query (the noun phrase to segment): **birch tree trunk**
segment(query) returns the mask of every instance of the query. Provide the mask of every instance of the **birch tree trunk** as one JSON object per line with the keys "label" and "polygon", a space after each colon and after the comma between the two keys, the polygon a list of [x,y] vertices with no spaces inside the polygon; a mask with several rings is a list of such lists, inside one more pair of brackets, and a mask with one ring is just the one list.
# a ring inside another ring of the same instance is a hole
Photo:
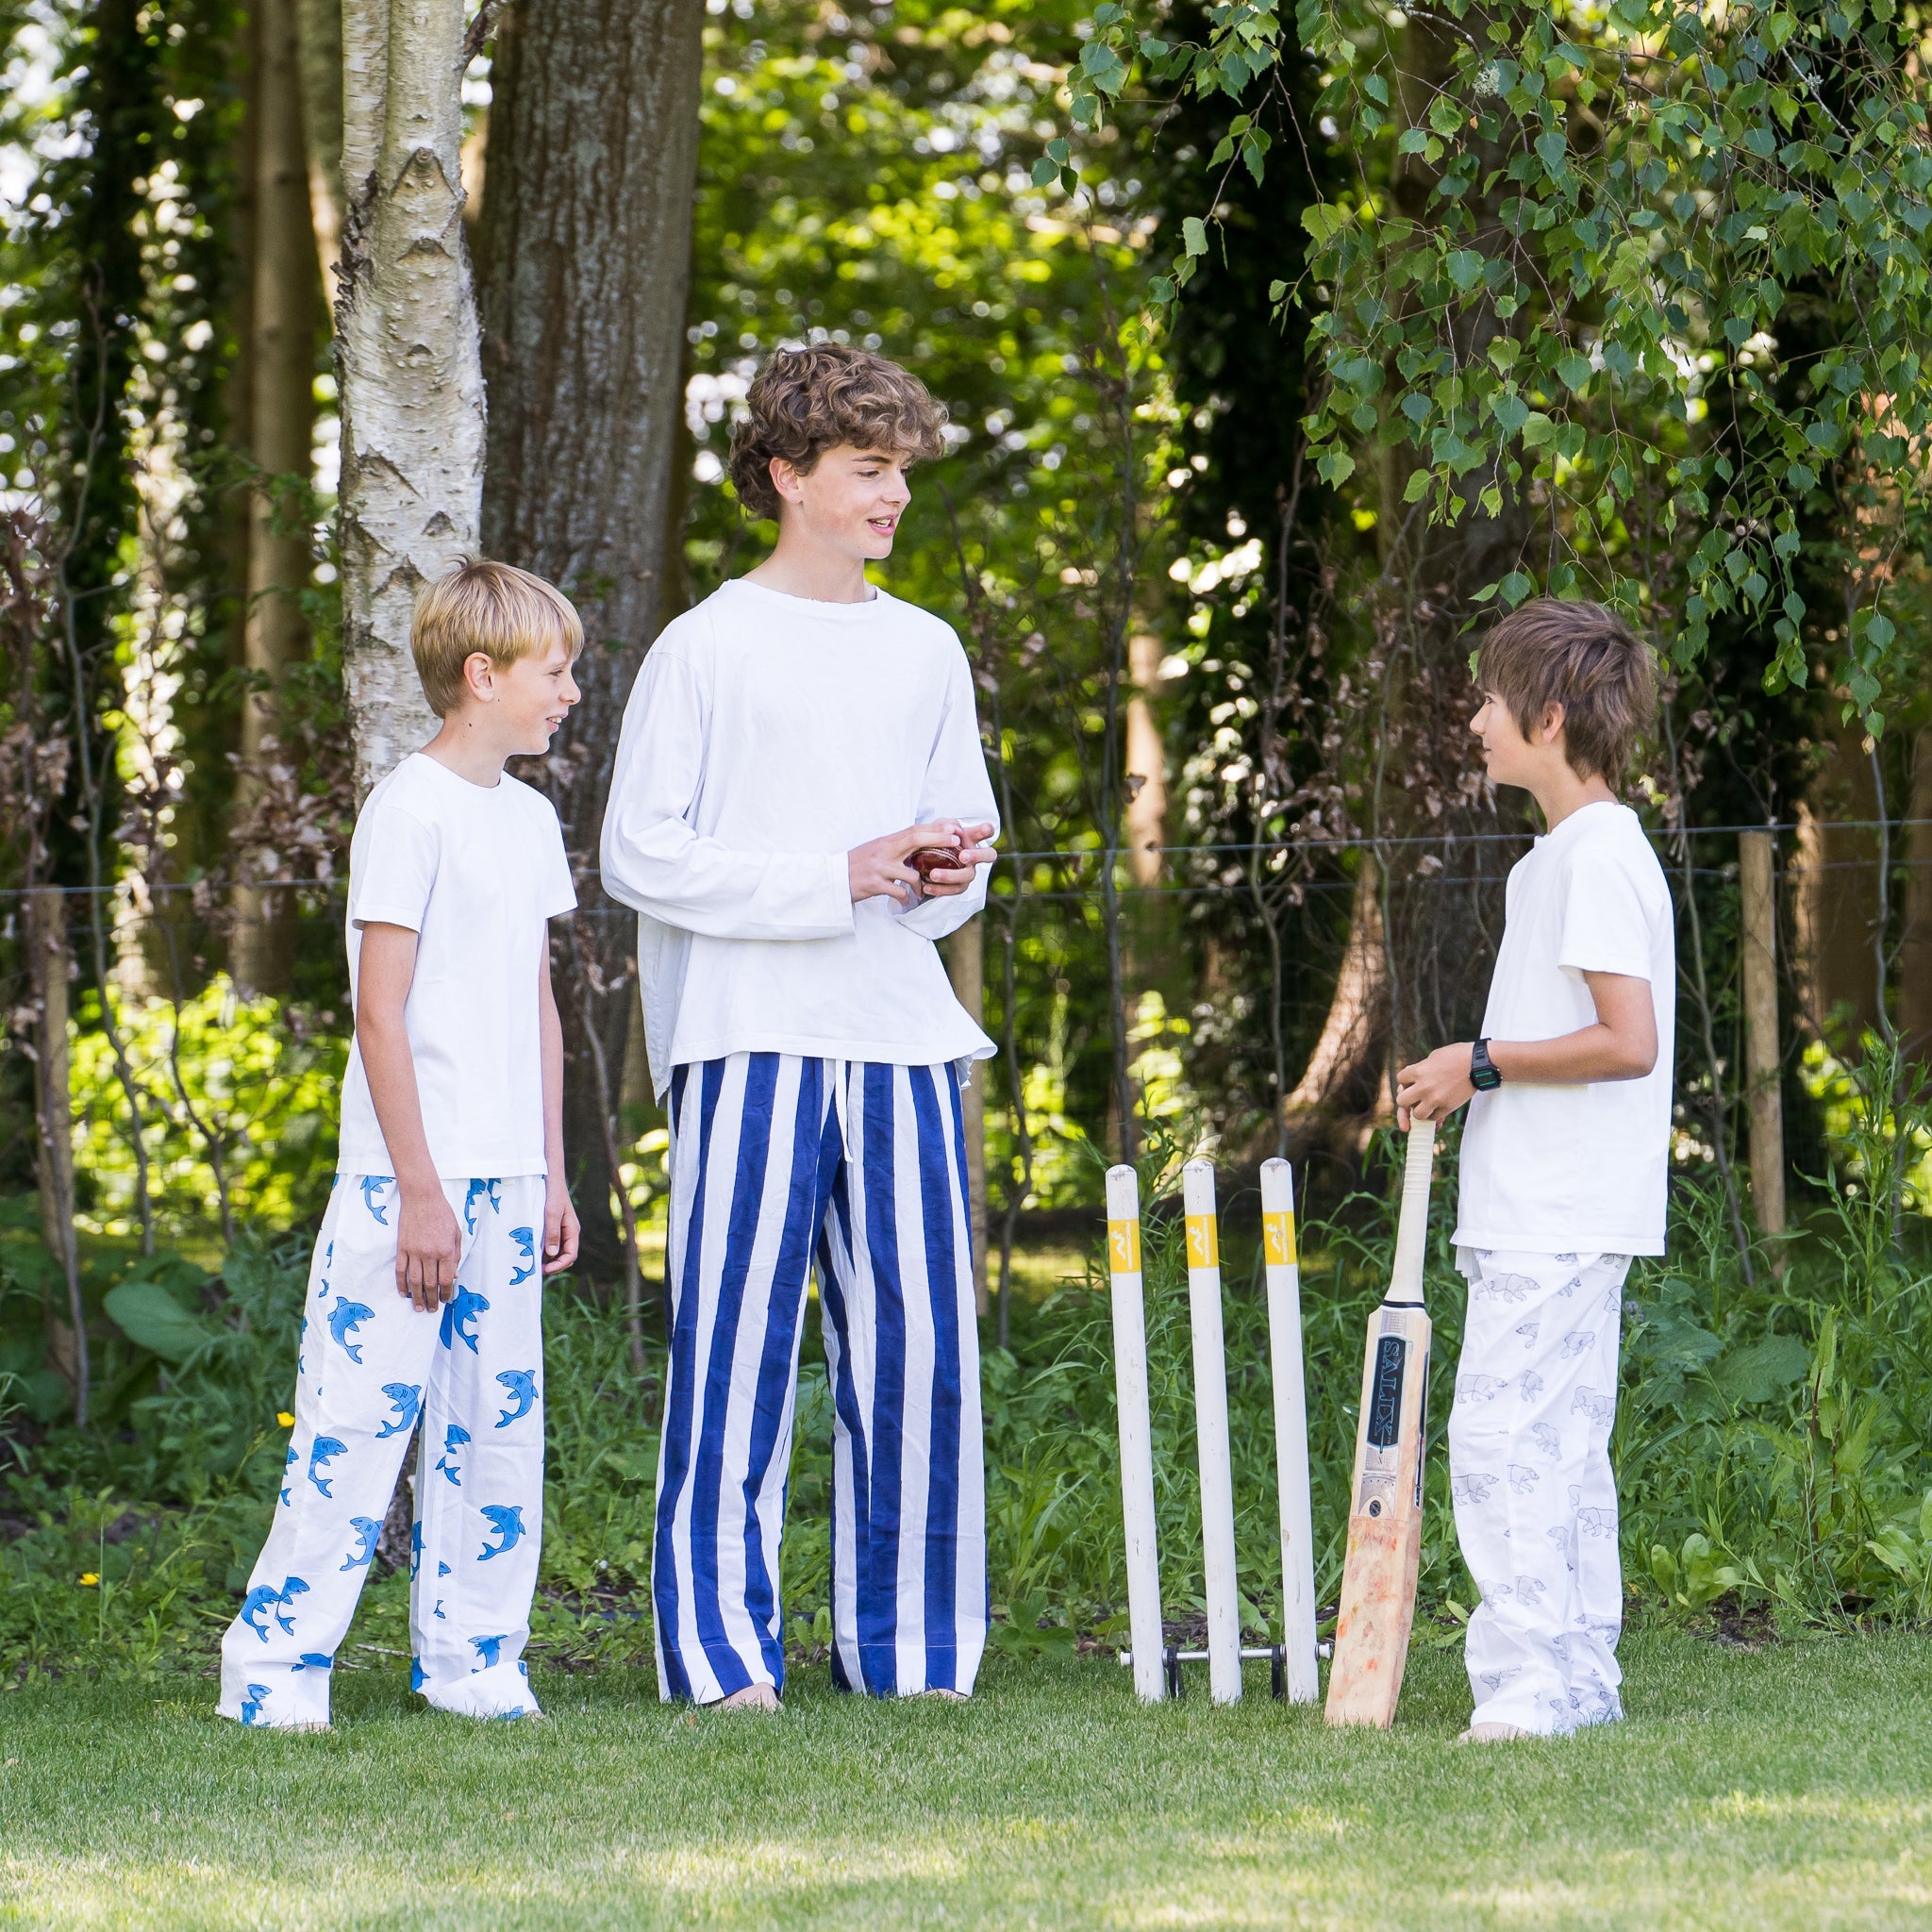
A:
{"label": "birch tree trunk", "polygon": [[485,408],[474,291],[462,229],[459,159],[464,17],[455,0],[345,0],[342,10],[344,219],[335,318],[341,415],[341,536],[345,675],[360,795],[437,728],[409,658],[408,637],[418,588],[477,547],[484,448]]}
{"label": "birch tree trunk", "polygon": [[[288,666],[308,652],[308,630],[298,599],[310,575],[311,557],[304,507],[313,432],[317,274],[303,125],[294,0],[258,0],[254,15],[256,73],[255,240],[251,264],[250,448],[258,472],[250,502],[244,661],[251,679],[242,700],[238,805],[244,819],[258,789],[258,767],[272,750],[279,682]],[[287,928],[275,923],[278,897],[243,885],[236,893],[237,928],[231,956],[235,977],[247,989],[284,991],[290,957]],[[276,854],[250,855],[278,873]]]}
{"label": "birch tree trunk", "polygon": [[546,758],[525,772],[557,805],[583,905],[575,949],[557,966],[586,983],[558,989],[566,1041],[565,1146],[591,1271],[611,1277],[622,1260],[586,1028],[593,1028],[602,1063],[623,1068],[634,994],[634,921],[602,892],[596,867],[602,820],[623,711],[643,655],[666,618],[682,608],[680,449],[684,333],[697,150],[703,0],[550,0],[510,8],[496,25],[488,183],[480,243],[491,422],[482,529],[489,553],[556,581],[581,609],[588,643],[576,674],[582,696]]}

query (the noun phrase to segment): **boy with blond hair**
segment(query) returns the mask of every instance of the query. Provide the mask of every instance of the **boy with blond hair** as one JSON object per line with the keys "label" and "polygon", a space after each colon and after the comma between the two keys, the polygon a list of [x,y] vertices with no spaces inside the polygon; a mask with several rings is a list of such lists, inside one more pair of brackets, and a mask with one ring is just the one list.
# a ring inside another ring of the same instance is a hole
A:
{"label": "boy with blond hair", "polygon": [[652,1577],[661,1695],[775,1709],[785,1667],[778,1563],[807,1279],[815,1267],[834,1410],[833,1681],[877,1695],[970,1692],[986,1638],[987,1591],[979,1383],[960,1091],[971,1061],[994,1048],[951,991],[934,944],[980,908],[995,821],[966,657],[947,625],[870,585],[866,566],[891,555],[913,462],[941,453],[943,412],[913,376],[880,357],[828,342],[776,355],[752,384],[732,447],[731,475],[744,507],[779,524],[773,555],[668,626],[646,658],[627,711],[603,831],[606,889],[640,912],[640,968],[650,1067],[673,1125],[667,1286],[672,1330]]}
{"label": "boy with blond hair", "polygon": [[1593,604],[1541,599],[1505,617],[1483,639],[1475,668],[1484,701],[1473,723],[1491,782],[1527,789],[1541,809],[1545,832],[1508,875],[1506,920],[1481,1039],[1440,1048],[1398,1075],[1399,1119],[1439,1120],[1466,1103],[1456,1246],[1470,1295],[1449,1437],[1453,1501],[1461,1550],[1481,1596],[1468,1625],[1465,1657],[1475,1706],[1465,1742],[1561,1733],[1622,1717],[1616,1653],[1622,1620],[1616,1489],[1607,1448],[1615,1411],[1624,1282],[1633,1256],[1663,1254],[1671,1124],[1675,969],[1672,895],[1640,822],[1616,793],[1656,701],[1649,652],[1616,615]]}
{"label": "boy with blond hair", "polygon": [[542,1438],[541,1278],[572,1265],[579,1238],[561,1159],[562,1040],[550,983],[547,922],[576,904],[558,820],[546,798],[503,772],[507,758],[541,754],[578,695],[571,671],[583,641],[577,613],[548,583],[507,565],[476,560],[453,567],[418,603],[412,654],[441,731],[373,789],[359,814],[351,848],[346,941],[356,1031],[343,1089],[337,1179],[310,1268],[291,1441],[280,1496],[240,1614],[223,1641],[221,1713],[247,1724],[290,1729],[327,1727],[331,1667],[365,1580],[406,1448],[420,1428],[411,1560],[412,1686],[435,1707],[484,1719],[537,1714],[523,1658],[541,1536]]}

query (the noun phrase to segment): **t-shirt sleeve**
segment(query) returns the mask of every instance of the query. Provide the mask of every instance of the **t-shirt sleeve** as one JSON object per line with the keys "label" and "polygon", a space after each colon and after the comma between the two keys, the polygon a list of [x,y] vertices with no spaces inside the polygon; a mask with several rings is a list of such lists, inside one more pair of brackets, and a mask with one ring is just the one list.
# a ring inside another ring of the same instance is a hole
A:
{"label": "t-shirt sleeve", "polygon": [[398,807],[384,801],[359,829],[349,885],[349,918],[358,926],[370,922],[391,924],[420,933],[438,869],[439,842],[435,829]]}
{"label": "t-shirt sleeve", "polygon": [[1558,965],[1578,972],[1603,972],[1649,980],[1652,974],[1649,917],[1641,884],[1632,866],[1619,854],[1600,849],[1579,852],[1571,864],[1564,900]]}
{"label": "t-shirt sleeve", "polygon": [[546,920],[575,909],[578,901],[558,820],[554,809],[546,802],[541,812],[541,878],[539,899],[542,917]]}

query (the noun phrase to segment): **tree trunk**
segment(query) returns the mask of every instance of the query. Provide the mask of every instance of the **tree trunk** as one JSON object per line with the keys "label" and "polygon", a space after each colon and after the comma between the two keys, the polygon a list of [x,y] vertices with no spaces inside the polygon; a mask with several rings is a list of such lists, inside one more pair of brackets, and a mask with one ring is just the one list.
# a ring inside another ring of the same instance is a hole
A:
{"label": "tree trunk", "polygon": [[1872,936],[1877,920],[1877,841],[1871,823],[1878,808],[1869,758],[1862,750],[1862,727],[1855,721],[1833,730],[1833,756],[1813,779],[1801,810],[1797,859],[1799,956],[1807,1022],[1821,1036],[1855,1051],[1863,1033],[1877,1024]]}
{"label": "tree trunk", "polygon": [[[968,1173],[969,1217],[976,1311],[983,1318],[989,1310],[986,1186],[985,1097],[991,1062],[980,1061],[974,1066],[972,1081],[960,1097]],[[943,941],[944,958],[955,995],[976,1024],[984,1025],[983,920],[977,915]]]}
{"label": "tree trunk", "polygon": [[75,1213],[75,1181],[68,1038],[70,958],[65,938],[65,900],[58,887],[38,887],[28,893],[27,915],[30,986],[35,1017],[35,1088],[39,1147],[37,1168],[43,1241],[60,1270],[64,1290],[65,1311],[45,1310],[50,1357],[74,1389],[75,1424],[87,1424],[90,1402],[90,1356],[80,1282]]}
{"label": "tree trunk", "polygon": [[1899,959],[1899,1034],[1905,1056],[1932,1076],[1932,724],[1919,729],[1913,744],[1906,837],[1907,872],[1903,935]]}
{"label": "tree trunk", "polygon": [[1136,691],[1126,706],[1126,786],[1130,794],[1125,815],[1130,863],[1137,884],[1147,889],[1158,884],[1162,874],[1167,804],[1164,744],[1151,704],[1160,688],[1161,645],[1158,638],[1141,632],[1129,641],[1129,675]]}
{"label": "tree trunk", "polygon": [[342,172],[343,124],[342,0],[293,0],[297,37],[302,129],[305,142],[311,224],[325,302],[333,297],[333,270],[339,258],[343,201]]}
{"label": "tree trunk", "polygon": [[452,563],[476,551],[484,451],[485,409],[474,291],[462,230],[458,154],[464,25],[462,9],[445,0],[346,0],[343,9],[343,175],[347,192],[336,316],[342,451],[341,525],[345,675],[359,795],[435,732],[436,724],[415,673],[408,641],[417,590]]}
{"label": "tree trunk", "polygon": [[491,418],[483,529],[488,553],[556,581],[581,609],[588,644],[576,675],[582,696],[546,758],[525,772],[556,803],[587,917],[578,923],[578,966],[589,977],[585,999],[559,988],[567,1053],[565,1146],[591,1271],[614,1275],[622,1258],[584,1027],[593,1024],[606,1064],[622,1069],[632,1008],[633,921],[603,893],[596,870],[603,812],[624,708],[641,658],[667,615],[682,527],[674,469],[682,413],[682,361],[697,149],[703,0],[552,0],[509,10],[496,28],[489,185],[480,245]]}
{"label": "tree trunk", "polygon": [[[316,269],[298,69],[294,0],[258,0],[254,14],[256,64],[255,233],[251,278],[251,453],[258,472],[251,499],[244,659],[249,680],[242,703],[237,808],[244,818],[259,791],[260,764],[274,753],[281,679],[289,665],[307,654],[308,636],[299,599],[312,569],[306,504],[314,425]],[[243,885],[237,891],[233,971],[242,988],[285,991],[291,958],[289,928],[275,919],[282,895]],[[273,874],[282,870],[277,854],[246,855]]]}
{"label": "tree trunk", "polygon": [[[1749,1141],[1753,1199],[1760,1230],[1770,1236],[1783,1233],[1786,1223],[1784,1156],[1781,1098],[1782,1043],[1777,997],[1775,877],[1774,834],[1768,830],[1749,830],[1740,835],[1742,968]],[[1782,1251],[1774,1254],[1774,1272],[1783,1274]]]}
{"label": "tree trunk", "polygon": [[1283,1117],[1292,1130],[1316,1118],[1356,1113],[1373,1108],[1388,1035],[1388,972],[1381,911],[1379,871],[1372,858],[1364,857],[1353,895],[1348,937],[1326,1018],[1300,1081],[1283,1103]]}
{"label": "tree trunk", "polygon": [[[1374,739],[1370,754],[1367,830],[1376,837],[1435,836],[1444,848],[1384,846],[1379,852],[1390,1041],[1387,1069],[1478,1027],[1502,924],[1505,849],[1480,840],[1502,829],[1492,788],[1469,782],[1478,765],[1467,726],[1476,701],[1468,670],[1472,622],[1484,614],[1471,596],[1524,561],[1533,517],[1499,462],[1464,477],[1457,489],[1468,504],[1452,524],[1429,523],[1424,503],[1404,502],[1421,454],[1405,441],[1382,453],[1377,530],[1385,563],[1374,609]],[[1460,28],[1441,17],[1411,12],[1403,30],[1402,117],[1410,127],[1422,125],[1451,74]],[[1488,257],[1508,257],[1521,241],[1502,216],[1507,157],[1495,149],[1484,163],[1484,188],[1465,203],[1475,224],[1471,246]],[[1449,343],[1459,368],[1483,360],[1494,341],[1525,326],[1522,318],[1504,319],[1488,303],[1453,320]],[[1421,225],[1438,218],[1430,192],[1441,172],[1416,154],[1399,160],[1391,195],[1402,213]],[[1497,515],[1481,508],[1479,493],[1491,482],[1502,492]]]}

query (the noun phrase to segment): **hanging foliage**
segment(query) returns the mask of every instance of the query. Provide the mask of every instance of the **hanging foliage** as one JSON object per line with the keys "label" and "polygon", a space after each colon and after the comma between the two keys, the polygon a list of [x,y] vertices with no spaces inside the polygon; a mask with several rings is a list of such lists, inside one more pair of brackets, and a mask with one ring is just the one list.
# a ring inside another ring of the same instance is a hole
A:
{"label": "hanging foliage", "polygon": [[[1837,631],[1838,675],[1875,733],[1898,634],[1883,605],[1897,566],[1924,547],[1932,304],[1924,243],[1932,213],[1922,19],[1883,0],[1805,0],[1707,8],[1676,0],[1618,0],[1600,15],[1526,5],[1414,13],[1304,0],[1293,31],[1324,69],[1317,126],[1295,128],[1304,142],[1345,142],[1356,171],[1349,192],[1303,211],[1313,247],[1305,278],[1272,288],[1276,303],[1312,303],[1328,379],[1306,420],[1320,475],[1341,484],[1375,450],[1406,450],[1401,500],[1441,523],[1525,501],[1540,513],[1524,558],[1478,595],[1512,605],[1536,591],[1601,595],[1641,614],[1682,665],[1697,658],[1719,612],[1759,618],[1777,641],[1766,680],[1774,688],[1807,677],[1807,609],[1791,568],[1807,506],[1830,500],[1852,543],[1852,615]],[[1241,1],[1209,9],[1202,40],[1164,40],[1154,9],[1101,6],[1074,84],[1074,117],[1091,127],[1140,74],[1149,85],[1250,99],[1276,66],[1284,25],[1278,7]],[[1154,299],[1170,302],[1211,244],[1210,218],[1189,217]],[[1798,369],[1785,366],[1780,342],[1800,315],[1824,308],[1837,321],[1834,343]],[[1212,161],[1263,174],[1270,137],[1246,116],[1234,122]]]}

